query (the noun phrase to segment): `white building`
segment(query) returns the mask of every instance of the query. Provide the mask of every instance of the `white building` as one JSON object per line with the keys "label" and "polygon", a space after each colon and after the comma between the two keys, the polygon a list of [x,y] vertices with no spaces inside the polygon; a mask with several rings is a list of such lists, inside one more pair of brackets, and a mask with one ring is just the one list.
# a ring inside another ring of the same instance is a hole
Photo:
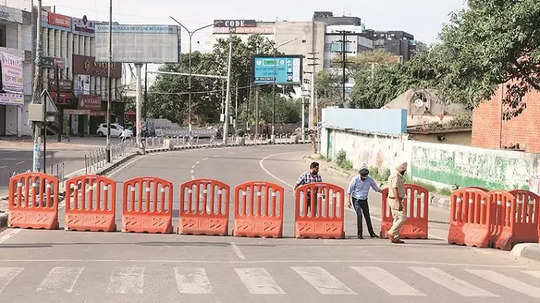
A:
{"label": "white building", "polygon": [[32,51],[32,24],[31,1],[8,1],[4,0],[0,2],[0,53],[6,53],[12,55],[22,61],[22,94],[14,94],[7,92],[0,93],[0,136],[11,135],[21,136],[22,135],[29,135],[31,131],[28,121],[28,105],[31,101],[32,89],[33,60]]}

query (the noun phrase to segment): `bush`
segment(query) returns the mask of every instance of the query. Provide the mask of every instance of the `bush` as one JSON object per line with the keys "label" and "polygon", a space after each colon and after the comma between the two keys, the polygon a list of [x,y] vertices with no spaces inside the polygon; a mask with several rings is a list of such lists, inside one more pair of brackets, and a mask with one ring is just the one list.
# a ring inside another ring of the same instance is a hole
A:
{"label": "bush", "polygon": [[348,159],[347,161],[346,153],[344,150],[340,150],[337,155],[336,160],[336,162],[338,165],[340,167],[347,170],[351,170],[353,168],[352,164]]}
{"label": "bush", "polygon": [[369,167],[368,170],[369,168],[370,175],[373,179],[378,180],[382,180],[380,175],[379,173],[379,169],[376,167]]}
{"label": "bush", "polygon": [[381,180],[383,181],[387,181],[389,178],[391,174],[391,173],[390,169],[386,168],[383,172],[381,176]]}

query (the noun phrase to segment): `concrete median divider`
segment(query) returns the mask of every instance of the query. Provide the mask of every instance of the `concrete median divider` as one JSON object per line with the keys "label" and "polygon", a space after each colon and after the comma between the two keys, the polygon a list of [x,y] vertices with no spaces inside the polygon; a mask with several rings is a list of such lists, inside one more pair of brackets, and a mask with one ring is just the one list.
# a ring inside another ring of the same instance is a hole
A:
{"label": "concrete median divider", "polygon": [[8,227],[39,229],[58,229],[58,208],[59,180],[53,176],[41,173],[28,172],[11,177],[9,183],[9,210]]}
{"label": "concrete median divider", "polygon": [[234,225],[233,236],[264,237],[278,238],[282,237],[283,225],[284,190],[282,186],[270,182],[260,181],[249,181],[236,186],[234,196]]}
{"label": "concrete median divider", "polygon": [[173,193],[173,186],[171,182],[157,177],[137,177],[125,181],[123,187],[122,232],[171,233],[172,233]]}
{"label": "concrete median divider", "polygon": [[[429,203],[429,193],[427,189],[421,186],[412,184],[405,184],[405,189],[404,208],[407,215],[407,220],[400,230],[400,238],[413,239],[428,239]],[[388,238],[387,231],[391,228],[393,221],[393,217],[388,202],[389,189],[385,188],[382,192],[381,223],[381,229],[380,236],[384,238]]]}
{"label": "concrete median divider", "polygon": [[295,236],[298,238],[333,238],[335,239],[344,238],[344,189],[334,184],[322,183],[311,183],[303,185],[296,189],[295,196]]}
{"label": "concrete median divider", "polygon": [[100,231],[111,232],[116,230],[115,218],[116,200],[116,184],[112,179],[97,175],[85,175],[72,178],[66,181],[65,215],[64,226],[64,230],[89,231]]}
{"label": "concrete median divider", "polygon": [[197,179],[180,184],[180,203],[178,229],[178,234],[207,235],[213,235],[226,236],[228,233],[228,220],[229,212],[230,190],[229,185],[217,180],[209,179]]}

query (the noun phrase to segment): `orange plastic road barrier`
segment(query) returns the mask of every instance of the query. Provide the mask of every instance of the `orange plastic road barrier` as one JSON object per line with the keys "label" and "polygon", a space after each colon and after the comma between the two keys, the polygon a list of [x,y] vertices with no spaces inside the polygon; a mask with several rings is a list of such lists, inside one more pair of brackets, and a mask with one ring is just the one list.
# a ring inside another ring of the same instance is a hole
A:
{"label": "orange plastic road barrier", "polygon": [[38,173],[28,172],[11,177],[9,183],[9,212],[8,227],[28,228],[37,229],[58,229],[58,200],[59,182],[57,178],[43,173]]}
{"label": "orange plastic road barrier", "polygon": [[172,183],[166,180],[155,177],[137,177],[125,181],[123,187],[123,198],[122,231],[125,232],[169,233],[172,233],[173,191]]}
{"label": "orange plastic road barrier", "polygon": [[240,184],[235,187],[235,198],[234,203],[235,207],[233,236],[266,237],[278,238],[282,237],[283,223],[284,188],[274,183],[260,181],[253,181]]}
{"label": "orange plastic road barrier", "polygon": [[452,192],[450,200],[450,222],[448,238],[448,243],[453,244],[466,245],[480,247],[489,247],[492,234],[492,224],[493,216],[491,214],[493,210],[489,201],[489,194],[480,189],[468,188],[463,188]]}
{"label": "orange plastic road barrier", "polygon": [[[344,189],[338,186],[327,183],[310,183],[297,188],[295,195],[295,237],[300,238],[344,238]],[[308,211],[308,202],[310,206]]]}
{"label": "orange plastic road barrier", "polygon": [[66,181],[66,200],[64,230],[91,231],[116,231],[115,218],[116,190],[116,184],[113,180],[97,175],[85,175],[72,178]]}
{"label": "orange plastic road barrier", "polygon": [[491,203],[495,206],[494,221],[494,233],[492,243],[493,247],[505,250],[511,250],[514,244],[522,242],[538,242],[538,214],[540,198],[532,192],[521,190],[516,190],[511,192],[499,191],[495,191],[489,192]]}
{"label": "orange plastic road barrier", "polygon": [[180,184],[180,209],[178,229],[178,234],[192,234],[197,235],[201,234],[208,235],[217,235],[226,236],[228,232],[228,225],[230,186],[220,181],[209,179],[197,179]]}
{"label": "orange plastic road barrier", "polygon": [[[421,186],[410,184],[405,184],[405,188],[406,194],[404,200],[404,210],[408,218],[400,230],[400,238],[415,239],[428,239],[428,224],[429,194],[428,190]],[[389,191],[386,187],[382,192],[382,207],[381,211],[382,217],[380,237],[388,238],[387,231],[391,228],[393,221],[393,217],[388,202],[388,195]]]}

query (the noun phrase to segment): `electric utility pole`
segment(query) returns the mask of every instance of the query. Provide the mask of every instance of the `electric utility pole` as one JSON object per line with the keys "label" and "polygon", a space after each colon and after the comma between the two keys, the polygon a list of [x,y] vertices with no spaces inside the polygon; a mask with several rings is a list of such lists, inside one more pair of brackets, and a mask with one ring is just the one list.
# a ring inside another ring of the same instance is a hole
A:
{"label": "electric utility pole", "polygon": [[346,81],[347,83],[346,73],[347,57],[348,49],[347,44],[353,42],[348,40],[347,39],[347,35],[351,33],[350,31],[338,31],[342,35],[341,40],[336,41],[341,43],[341,53],[342,75],[342,103],[343,107],[346,101]]}
{"label": "electric utility pole", "polygon": [[107,126],[106,149],[106,159],[109,164],[111,161],[110,138],[111,110],[112,88],[111,67],[112,69],[112,0],[110,0],[109,7],[109,49],[108,72],[108,88],[107,111],[107,115],[106,119]]}
{"label": "electric utility pole", "polygon": [[[40,98],[41,78],[41,46],[42,48],[41,39],[41,35],[42,29],[41,25],[42,13],[42,1],[38,0],[37,21],[36,44],[36,52],[34,70],[34,78],[32,99],[32,103],[39,103],[37,102]],[[40,129],[37,123],[33,121],[33,161],[32,170],[37,173],[40,169]]]}

